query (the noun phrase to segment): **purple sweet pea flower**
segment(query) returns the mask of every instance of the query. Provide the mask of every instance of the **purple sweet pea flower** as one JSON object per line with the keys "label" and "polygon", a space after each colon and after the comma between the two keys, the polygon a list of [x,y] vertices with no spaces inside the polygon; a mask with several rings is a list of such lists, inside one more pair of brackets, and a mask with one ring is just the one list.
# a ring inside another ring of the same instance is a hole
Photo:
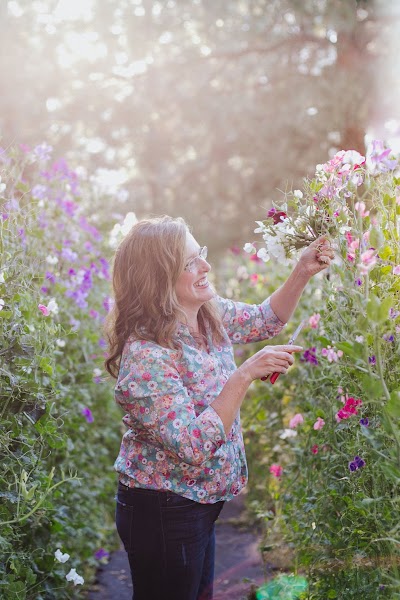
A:
{"label": "purple sweet pea flower", "polygon": [[361,468],[366,464],[364,460],[359,456],[355,456],[353,461],[350,461],[348,465],[350,471],[353,472]]}
{"label": "purple sweet pea flower", "polygon": [[373,356],[369,356],[368,360],[371,365],[376,365],[376,359],[375,355],[371,355]]}
{"label": "purple sweet pea flower", "polygon": [[84,407],[81,411],[81,413],[85,418],[88,423],[93,423],[94,421],[94,419],[91,411],[88,407]]}
{"label": "purple sweet pea flower", "polygon": [[389,157],[392,151],[390,148],[385,148],[382,140],[373,140],[367,152],[367,161],[370,167],[370,169],[373,173],[386,172],[395,169],[398,161],[395,158],[391,159]]}
{"label": "purple sweet pea flower", "polygon": [[393,334],[388,333],[383,335],[383,339],[388,342],[392,342],[394,341],[394,337]]}
{"label": "purple sweet pea flower", "polygon": [[98,560],[100,560],[103,558],[108,558],[110,554],[108,554],[110,553],[103,548],[101,548],[94,553],[94,557]]}
{"label": "purple sweet pea flower", "polygon": [[316,356],[316,347],[311,347],[305,351],[302,356],[300,360],[304,362],[308,362],[315,365],[318,365],[318,360]]}
{"label": "purple sweet pea flower", "polygon": [[365,418],[361,418],[359,421],[360,425],[367,427],[369,426],[369,420],[366,416]]}

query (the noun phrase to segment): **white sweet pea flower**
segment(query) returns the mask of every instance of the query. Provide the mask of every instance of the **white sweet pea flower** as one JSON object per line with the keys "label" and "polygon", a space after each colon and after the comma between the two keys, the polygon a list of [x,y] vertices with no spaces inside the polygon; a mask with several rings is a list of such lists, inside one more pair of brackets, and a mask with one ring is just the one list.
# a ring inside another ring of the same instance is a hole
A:
{"label": "white sweet pea flower", "polygon": [[266,249],[267,248],[262,248],[258,250],[257,253],[258,258],[259,258],[265,262],[268,262],[270,259],[270,257]]}
{"label": "white sweet pea flower", "polygon": [[54,554],[54,555],[58,562],[63,563],[67,562],[69,560],[70,556],[69,554],[65,553],[63,554],[60,549],[57,549]]}
{"label": "white sweet pea flower", "polygon": [[58,263],[58,259],[57,257],[52,255],[48,255],[46,258],[46,262],[51,265],[54,265]]}
{"label": "white sweet pea flower", "polygon": [[66,576],[67,581],[71,581],[76,585],[81,585],[85,582],[84,581],[83,577],[78,574],[77,573],[75,568],[72,568]]}
{"label": "white sweet pea flower", "polygon": [[5,304],[5,301],[4,300],[0,298],[0,311],[2,310]]}
{"label": "white sweet pea flower", "polygon": [[284,429],[280,436],[278,437],[281,439],[286,439],[297,436],[297,431],[296,431],[293,429]]}
{"label": "white sweet pea flower", "polygon": [[2,179],[0,175],[0,193],[4,192],[6,188],[6,184],[4,183],[2,183]]}
{"label": "white sweet pea flower", "polygon": [[94,368],[93,371],[93,376],[96,377],[100,377],[103,373],[101,369],[99,368]]}
{"label": "white sweet pea flower", "polygon": [[364,339],[365,338],[361,335],[359,335],[355,337],[355,341],[359,343],[363,343]]}
{"label": "white sweet pea flower", "polygon": [[244,251],[251,254],[255,254],[256,253],[256,249],[254,245],[251,243],[246,243],[243,248]]}
{"label": "white sweet pea flower", "polygon": [[49,312],[54,314],[58,314],[59,308],[57,303],[55,299],[53,298],[51,298],[47,306],[47,308]]}
{"label": "white sweet pea flower", "polygon": [[303,198],[303,194],[301,190],[297,189],[293,191],[293,196],[299,199],[302,199]]}
{"label": "white sweet pea flower", "polygon": [[0,275],[0,283],[5,283],[4,272],[1,272]]}
{"label": "white sweet pea flower", "polygon": [[56,345],[61,348],[65,347],[66,343],[66,341],[61,339],[56,339]]}

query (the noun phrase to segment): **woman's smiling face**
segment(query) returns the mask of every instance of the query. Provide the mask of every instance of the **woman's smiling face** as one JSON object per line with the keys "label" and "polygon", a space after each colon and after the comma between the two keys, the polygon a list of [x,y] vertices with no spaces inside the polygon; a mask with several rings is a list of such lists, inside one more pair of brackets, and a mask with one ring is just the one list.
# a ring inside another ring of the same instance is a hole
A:
{"label": "woman's smiling face", "polygon": [[185,261],[186,266],[192,259],[196,259],[190,265],[190,270],[185,269],[179,276],[175,288],[177,298],[184,311],[188,314],[198,311],[202,304],[210,299],[215,295],[207,279],[207,275],[211,268],[210,264],[198,255],[201,249],[199,245],[191,234],[187,232],[186,240]]}

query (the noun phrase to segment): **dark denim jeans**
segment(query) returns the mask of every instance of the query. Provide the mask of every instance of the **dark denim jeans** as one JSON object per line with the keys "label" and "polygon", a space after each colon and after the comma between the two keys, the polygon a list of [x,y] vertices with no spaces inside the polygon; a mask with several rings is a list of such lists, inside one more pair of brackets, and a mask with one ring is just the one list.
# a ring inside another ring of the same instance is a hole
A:
{"label": "dark denim jeans", "polygon": [[116,522],[117,530],[127,552],[132,576],[134,600],[212,600],[213,591],[215,542],[215,523],[223,506],[223,501],[212,504],[200,504],[171,492],[130,488],[119,483],[118,487],[116,511]]}

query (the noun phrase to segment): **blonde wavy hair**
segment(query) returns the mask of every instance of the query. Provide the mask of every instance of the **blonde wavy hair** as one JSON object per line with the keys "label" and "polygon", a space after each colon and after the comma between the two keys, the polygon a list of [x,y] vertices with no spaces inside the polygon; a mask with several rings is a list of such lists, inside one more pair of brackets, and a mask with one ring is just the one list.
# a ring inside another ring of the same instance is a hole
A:
{"label": "blonde wavy hair", "polygon": [[[178,301],[175,290],[176,283],[185,266],[186,235],[189,228],[183,219],[165,216],[137,222],[118,247],[114,258],[113,277],[114,304],[106,320],[105,331],[109,346],[109,352],[105,364],[106,370],[117,379],[122,354],[125,344],[129,337],[152,341],[164,347],[179,349],[179,341],[174,336],[179,321],[186,322],[186,316]],[[202,305],[198,315],[200,330],[204,335],[206,323],[210,329],[214,340],[217,344],[223,339],[221,318],[214,300],[209,300]]]}

